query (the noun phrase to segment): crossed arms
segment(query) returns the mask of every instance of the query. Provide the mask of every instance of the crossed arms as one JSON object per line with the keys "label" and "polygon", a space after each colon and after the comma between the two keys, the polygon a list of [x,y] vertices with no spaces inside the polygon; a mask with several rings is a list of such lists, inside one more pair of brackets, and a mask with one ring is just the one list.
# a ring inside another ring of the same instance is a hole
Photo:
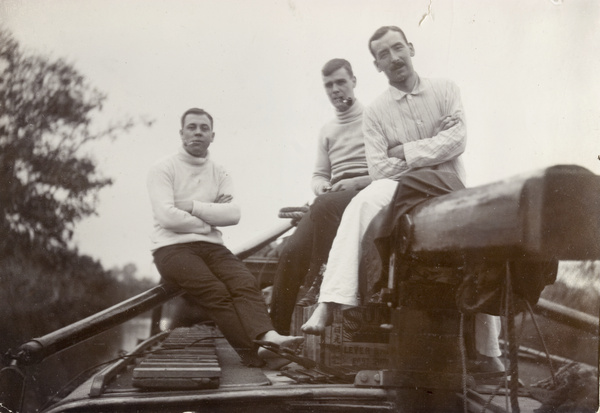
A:
{"label": "crossed arms", "polygon": [[167,172],[159,170],[154,170],[149,174],[148,183],[148,188],[150,199],[156,222],[164,229],[178,233],[186,233],[207,234],[211,232],[214,226],[226,226],[238,224],[241,216],[240,206],[233,202],[230,177],[226,177],[223,183],[219,187],[212,202],[189,199],[189,196],[184,199],[177,199],[174,188],[173,181]]}
{"label": "crossed arms", "polygon": [[400,99],[390,94],[387,98],[385,96],[366,110],[363,119],[363,131],[365,139],[365,146],[370,175],[374,179],[398,179],[402,174],[411,169],[436,166],[455,159],[464,152],[466,145],[466,125],[458,88],[453,82],[439,82],[434,85],[428,83],[418,94]]}

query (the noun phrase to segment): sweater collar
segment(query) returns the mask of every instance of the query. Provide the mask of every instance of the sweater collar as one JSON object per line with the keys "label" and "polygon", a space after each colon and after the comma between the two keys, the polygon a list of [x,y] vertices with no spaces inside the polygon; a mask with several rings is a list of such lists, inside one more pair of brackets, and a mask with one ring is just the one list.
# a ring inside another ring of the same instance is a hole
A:
{"label": "sweater collar", "polygon": [[204,165],[208,161],[210,157],[210,153],[208,150],[207,155],[205,158],[195,157],[191,155],[181,146],[178,151],[177,156],[179,159],[188,164],[193,165]]}
{"label": "sweater collar", "polygon": [[361,103],[356,99],[352,106],[345,111],[335,111],[336,118],[340,124],[350,123],[358,119],[362,116],[363,111],[363,107]]}

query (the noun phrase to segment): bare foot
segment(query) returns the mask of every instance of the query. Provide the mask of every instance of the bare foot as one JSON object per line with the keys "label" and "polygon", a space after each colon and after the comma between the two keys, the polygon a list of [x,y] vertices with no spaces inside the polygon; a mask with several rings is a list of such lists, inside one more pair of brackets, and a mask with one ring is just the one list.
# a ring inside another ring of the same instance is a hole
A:
{"label": "bare foot", "polygon": [[304,342],[304,337],[300,336],[291,336],[281,335],[274,330],[270,330],[261,336],[258,337],[259,340],[268,342],[276,345],[282,348],[286,348],[288,349],[295,350]]}
{"label": "bare foot", "polygon": [[334,303],[324,302],[320,302],[317,307],[309,319],[301,328],[303,332],[307,334],[318,335],[322,334],[327,326],[331,324],[333,320]]}
{"label": "bare foot", "polygon": [[[293,354],[298,350],[300,346],[304,341],[304,337],[300,336],[289,336],[281,335],[274,330],[271,330],[258,337],[258,341],[268,342],[270,345],[274,345],[275,347],[290,350]],[[258,348],[258,356],[264,360],[268,360],[282,357],[264,347]]]}

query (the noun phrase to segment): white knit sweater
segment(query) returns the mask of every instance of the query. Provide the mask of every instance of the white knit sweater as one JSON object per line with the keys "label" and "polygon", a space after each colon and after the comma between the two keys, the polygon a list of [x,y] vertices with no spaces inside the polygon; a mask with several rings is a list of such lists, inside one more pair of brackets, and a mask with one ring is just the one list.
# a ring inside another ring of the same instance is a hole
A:
{"label": "white knit sweater", "polygon": [[[193,157],[182,148],[178,152],[156,163],[149,172],[147,179],[147,186],[154,217],[154,229],[151,235],[151,251],[164,246],[197,241],[204,241],[223,245],[222,234],[215,226],[225,226],[238,224],[240,217],[240,207],[232,201],[228,203],[216,203],[217,198],[222,195],[229,195],[233,197],[233,186],[231,178],[223,168],[211,160],[209,155],[205,158]],[[193,209],[191,214],[179,208],[178,204],[185,201],[193,201]]]}

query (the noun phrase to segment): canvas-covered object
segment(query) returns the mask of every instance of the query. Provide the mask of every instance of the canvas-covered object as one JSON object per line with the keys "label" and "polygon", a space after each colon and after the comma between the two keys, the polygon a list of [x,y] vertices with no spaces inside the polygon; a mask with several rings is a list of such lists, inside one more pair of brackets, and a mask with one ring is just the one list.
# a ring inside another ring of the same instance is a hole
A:
{"label": "canvas-covered object", "polygon": [[[374,242],[380,258],[381,277],[376,284],[378,286],[385,285],[388,272],[388,265],[391,248],[395,248],[394,238],[400,218],[406,214],[410,214],[415,207],[436,197],[445,195],[465,187],[456,174],[428,168],[408,172],[398,180],[398,185],[392,201],[372,222],[367,232],[366,242]],[[460,268],[454,268],[453,274],[460,274],[461,278],[456,289],[456,303],[459,310],[466,313],[475,313],[480,312],[498,315],[502,313],[502,295],[503,287],[506,283],[506,262],[483,261],[478,263],[465,262]],[[538,300],[541,292],[545,286],[555,282],[558,265],[558,261],[542,262],[517,260],[511,263],[510,269],[512,290],[519,297],[534,305]],[[373,292],[373,282],[361,280],[361,295],[368,298]],[[400,262],[397,267],[419,266],[419,263]],[[443,273],[449,270],[445,267],[440,266],[439,271]],[[409,258],[400,256],[398,260]],[[518,312],[524,308],[517,308]],[[367,246],[362,250],[368,250]]]}

